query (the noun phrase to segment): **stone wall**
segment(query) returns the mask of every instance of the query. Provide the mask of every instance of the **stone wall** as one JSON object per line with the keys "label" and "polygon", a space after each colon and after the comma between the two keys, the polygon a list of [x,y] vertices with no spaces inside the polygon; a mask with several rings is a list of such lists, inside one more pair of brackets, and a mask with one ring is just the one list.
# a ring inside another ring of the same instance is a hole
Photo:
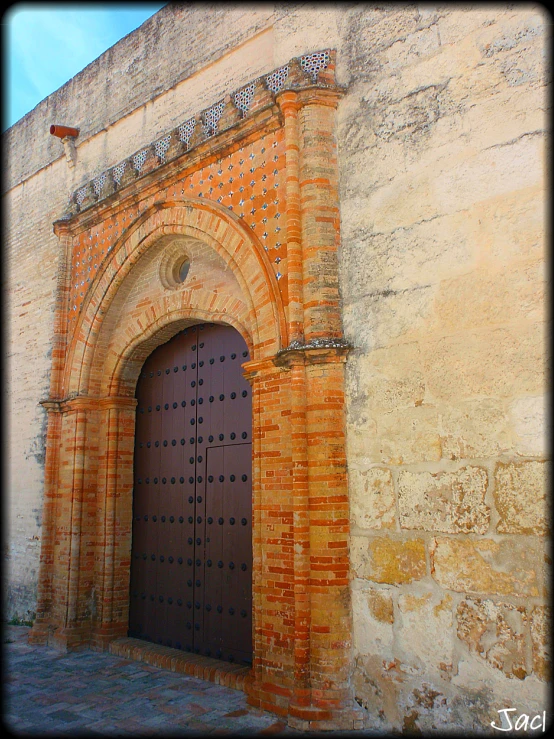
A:
{"label": "stone wall", "polygon": [[531,714],[545,709],[544,624],[546,616],[546,476],[544,164],[545,118],[545,16],[531,7],[508,9],[496,6],[469,10],[450,8],[396,8],[383,12],[353,11],[341,57],[352,73],[348,95],[339,108],[342,238],[342,287],[346,338],[357,347],[348,362],[348,453],[351,511],[356,696],[372,726],[419,729],[486,726],[506,706]]}
{"label": "stone wall", "polygon": [[[544,199],[547,18],[532,6],[388,5],[222,8],[166,7],[38,106],[7,133],[6,221],[9,451],[6,615],[23,617],[35,608],[43,490],[45,414],[37,402],[48,396],[59,245],[50,225],[64,212],[73,191],[232,90],[300,54],[328,47],[337,50],[337,81],[348,88],[339,106],[337,131],[341,211],[341,288],[345,336],[355,348],[347,362],[347,447],[352,527],[351,552],[354,625],[353,686],[367,725],[383,728],[486,727],[505,706],[529,713],[546,709],[545,681],[548,675],[548,634],[545,475],[546,465]],[[51,123],[80,127],[75,168],[68,167],[61,143],[47,132]]]}

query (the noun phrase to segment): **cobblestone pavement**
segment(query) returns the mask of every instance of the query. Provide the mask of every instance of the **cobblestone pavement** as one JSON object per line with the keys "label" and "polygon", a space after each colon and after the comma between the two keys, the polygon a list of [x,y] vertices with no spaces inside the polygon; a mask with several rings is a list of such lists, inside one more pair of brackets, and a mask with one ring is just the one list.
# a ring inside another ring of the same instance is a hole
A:
{"label": "cobblestone pavement", "polygon": [[73,653],[60,653],[50,647],[27,644],[28,627],[6,625],[3,636],[3,725],[14,735],[118,736],[135,735],[147,736],[234,735],[305,734],[288,727],[275,715],[247,706],[245,693],[191,677],[104,653],[85,651]]}

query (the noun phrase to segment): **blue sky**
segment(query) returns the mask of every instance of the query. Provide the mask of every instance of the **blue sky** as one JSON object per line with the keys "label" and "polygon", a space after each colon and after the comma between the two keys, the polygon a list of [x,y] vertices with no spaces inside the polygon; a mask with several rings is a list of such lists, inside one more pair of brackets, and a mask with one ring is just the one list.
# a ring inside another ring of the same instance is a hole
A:
{"label": "blue sky", "polygon": [[73,3],[21,2],[15,3],[2,16],[2,42],[4,57],[4,113],[2,123],[2,131],[14,124],[42,100],[61,86],[119,40],[139,26],[166,3],[133,2],[121,3],[101,3],[89,2]]}

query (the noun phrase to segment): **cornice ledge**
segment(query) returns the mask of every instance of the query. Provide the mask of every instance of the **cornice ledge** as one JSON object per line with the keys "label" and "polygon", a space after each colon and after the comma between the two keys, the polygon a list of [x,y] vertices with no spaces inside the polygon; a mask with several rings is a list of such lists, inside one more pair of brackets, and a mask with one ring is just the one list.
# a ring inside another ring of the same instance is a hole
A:
{"label": "cornice ledge", "polygon": [[334,105],[344,90],[335,83],[335,66],[336,54],[334,50],[327,49],[295,57],[278,69],[258,77],[172,129],[130,156],[102,172],[72,193],[67,212],[55,223],[59,230],[63,223],[108,197],[124,190],[129,184],[138,180],[187,154],[192,154],[200,147],[213,139],[216,149],[220,134],[233,129],[245,119],[276,104],[276,96],[285,89],[293,90],[305,98],[305,103],[316,99],[324,104]]}

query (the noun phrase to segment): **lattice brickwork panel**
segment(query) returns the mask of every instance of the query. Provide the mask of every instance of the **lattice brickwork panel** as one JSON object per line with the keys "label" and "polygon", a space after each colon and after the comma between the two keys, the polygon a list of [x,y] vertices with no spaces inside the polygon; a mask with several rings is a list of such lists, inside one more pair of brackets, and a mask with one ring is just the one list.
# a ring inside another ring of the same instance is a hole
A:
{"label": "lattice brickwork panel", "polygon": [[[166,197],[172,201],[191,196],[203,198],[219,203],[243,220],[260,241],[267,253],[273,267],[274,273],[285,302],[287,298],[286,217],[285,186],[285,154],[284,131],[280,129],[199,170],[179,181],[167,191]],[[82,234],[74,249],[72,268],[72,287],[70,295],[70,323],[74,325],[87,291],[104,259],[111,255],[115,244],[121,236],[124,229],[128,229],[147,206],[143,202],[116,216],[110,217],[101,224],[90,229]]]}

